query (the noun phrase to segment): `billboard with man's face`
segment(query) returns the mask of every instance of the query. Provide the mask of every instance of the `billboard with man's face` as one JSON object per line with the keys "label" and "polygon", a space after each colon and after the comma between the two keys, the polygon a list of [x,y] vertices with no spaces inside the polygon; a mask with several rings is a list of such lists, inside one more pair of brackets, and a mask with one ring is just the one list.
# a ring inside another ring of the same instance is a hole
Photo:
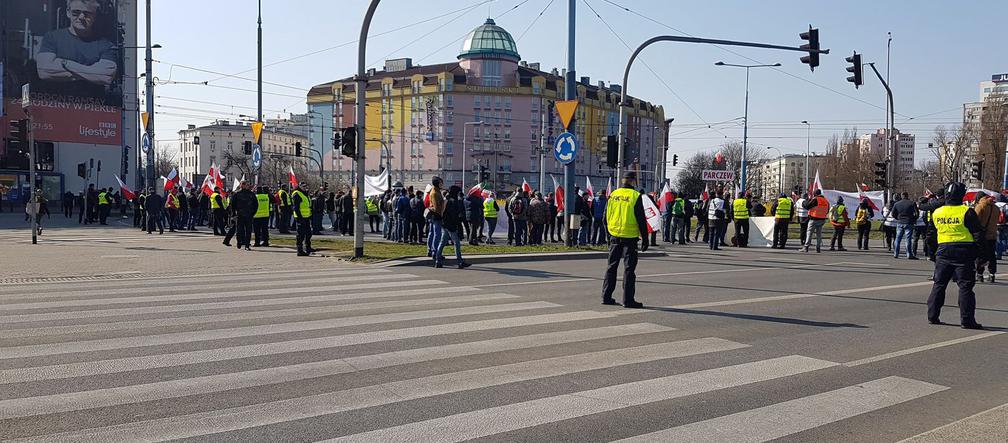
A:
{"label": "billboard with man's face", "polygon": [[0,24],[4,28],[3,53],[4,57],[3,86],[5,119],[22,118],[21,103],[21,85],[30,83],[33,126],[36,140],[120,145],[122,141],[122,118],[124,61],[123,54],[123,23],[126,18],[119,10],[118,0],[0,0]]}

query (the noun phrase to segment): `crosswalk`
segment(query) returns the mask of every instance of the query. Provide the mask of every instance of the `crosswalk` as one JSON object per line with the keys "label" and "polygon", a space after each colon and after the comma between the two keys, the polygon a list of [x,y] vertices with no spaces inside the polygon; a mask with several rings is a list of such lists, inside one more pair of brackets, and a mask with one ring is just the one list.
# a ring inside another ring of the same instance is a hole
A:
{"label": "crosswalk", "polygon": [[[212,441],[293,440],[364,442],[451,442],[506,435],[522,441],[522,433],[590,417],[621,414],[676,400],[715,402],[727,395],[796,379],[828,375],[845,367],[839,363],[795,354],[756,358],[751,345],[715,337],[692,337],[682,330],[648,321],[647,312],[595,307],[581,309],[535,298],[534,292],[510,293],[457,285],[387,269],[363,268],[251,274],[238,281],[180,285],[169,279],[123,279],[77,284],[46,283],[0,286],[0,441],[159,441],[188,438]],[[770,441],[917,400],[949,389],[923,380],[889,376],[839,387],[832,385],[783,400],[683,423],[670,414],[623,427],[609,439],[639,442],[700,441]],[[589,428],[564,436],[571,441],[599,440]],[[601,375],[614,370],[625,375],[610,382]]]}

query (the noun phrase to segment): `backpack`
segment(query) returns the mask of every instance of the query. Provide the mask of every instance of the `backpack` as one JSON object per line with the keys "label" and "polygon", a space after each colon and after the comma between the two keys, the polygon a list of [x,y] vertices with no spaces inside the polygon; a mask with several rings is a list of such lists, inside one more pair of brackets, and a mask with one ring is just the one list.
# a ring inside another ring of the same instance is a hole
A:
{"label": "backpack", "polygon": [[522,199],[516,199],[512,201],[511,210],[512,214],[516,215],[520,215],[524,214],[525,206],[524,208],[524,203]]}

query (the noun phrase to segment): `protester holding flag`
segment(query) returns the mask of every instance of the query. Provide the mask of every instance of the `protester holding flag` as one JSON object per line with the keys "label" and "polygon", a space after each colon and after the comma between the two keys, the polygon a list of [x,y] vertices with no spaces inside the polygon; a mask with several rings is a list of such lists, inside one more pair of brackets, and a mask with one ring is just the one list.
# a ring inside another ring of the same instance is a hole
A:
{"label": "protester holding flag", "polygon": [[623,293],[623,307],[628,308],[642,308],[643,304],[635,300],[635,271],[638,261],[638,239],[645,239],[640,248],[642,252],[648,249],[648,218],[645,214],[642,194],[635,190],[637,179],[636,174],[631,171],[625,173],[622,179],[621,187],[613,192],[608,201],[605,219],[608,231],[611,236],[609,255],[602,288],[602,305],[616,305],[613,295],[615,290],[619,263],[622,259],[624,266]]}

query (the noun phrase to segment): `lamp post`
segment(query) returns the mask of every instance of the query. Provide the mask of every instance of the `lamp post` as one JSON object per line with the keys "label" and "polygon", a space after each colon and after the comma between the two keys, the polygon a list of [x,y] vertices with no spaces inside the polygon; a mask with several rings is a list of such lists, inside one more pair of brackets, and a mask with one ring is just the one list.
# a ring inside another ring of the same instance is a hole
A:
{"label": "lamp post", "polygon": [[782,171],[783,165],[783,153],[780,148],[769,146],[767,148],[768,150],[773,149],[777,151],[779,155],[778,164],[778,182],[779,180],[778,194],[783,192],[783,175]]}
{"label": "lamp post", "polygon": [[747,188],[747,140],[748,118],[749,79],[749,72],[751,68],[774,67],[780,67],[780,63],[771,64],[749,65],[730,64],[719,61],[715,63],[715,66],[721,66],[745,68],[746,72],[745,102],[744,119],[743,142],[740,178],[740,189],[743,193]]}
{"label": "lamp post", "polygon": [[[136,143],[136,182],[138,188],[147,187],[140,181],[141,171],[141,156],[142,150],[140,143]],[[118,49],[146,49],[146,46],[119,46]],[[125,131],[121,131],[122,135],[122,145],[125,150],[126,144],[126,135]],[[123,111],[121,128],[125,128],[126,112]],[[137,96],[136,101],[136,105],[134,110],[139,114],[139,99]],[[162,48],[162,45],[158,44],[154,44],[149,47],[152,49],[158,49]],[[126,106],[127,98],[124,90],[123,99],[123,105],[124,111]],[[136,78],[138,79],[146,77],[146,73],[142,73]],[[138,129],[138,137],[140,132]],[[137,140],[132,141],[137,142]]]}
{"label": "lamp post", "polygon": [[463,133],[462,154],[461,177],[461,186],[464,192],[466,191],[465,184],[466,162],[466,135],[467,127],[471,125],[481,125],[485,122],[481,120],[479,121],[472,121],[463,123]]}
{"label": "lamp post", "polygon": [[810,128],[811,126],[809,122],[804,119],[801,123],[807,125],[807,143],[805,161],[805,167],[804,171],[805,179],[805,187],[806,191],[809,187],[810,177],[810,138]]}

